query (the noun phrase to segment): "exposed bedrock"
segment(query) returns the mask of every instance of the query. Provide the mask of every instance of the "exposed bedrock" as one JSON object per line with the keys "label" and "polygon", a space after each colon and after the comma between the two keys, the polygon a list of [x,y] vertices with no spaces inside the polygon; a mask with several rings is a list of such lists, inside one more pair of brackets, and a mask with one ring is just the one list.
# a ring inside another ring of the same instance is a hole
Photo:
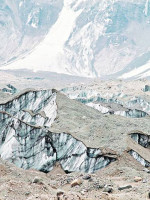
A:
{"label": "exposed bedrock", "polygon": [[4,111],[8,113],[25,122],[32,124],[32,125],[43,126],[49,127],[52,123],[56,117],[57,113],[56,97],[56,93],[51,90],[46,90],[34,91],[30,90],[32,91],[27,91],[24,93],[17,96],[13,99],[5,103],[1,104],[0,105],[0,111]]}
{"label": "exposed bedrock", "polygon": [[116,155],[104,155],[100,149],[96,149],[85,147],[84,143],[74,138],[73,136],[66,133],[53,133],[43,128],[37,128],[21,121],[21,120],[15,118],[4,112],[0,112],[0,152],[2,159],[11,161],[12,162],[19,167],[26,169],[32,168],[46,172],[49,172],[53,167],[56,162],[60,162],[63,169],[68,172],[80,171],[85,172],[89,172],[91,173],[106,166],[112,162],[116,160]]}
{"label": "exposed bedrock", "polygon": [[132,139],[145,148],[149,148],[150,150],[150,136],[148,135],[147,135],[140,133],[132,133],[131,136]]}

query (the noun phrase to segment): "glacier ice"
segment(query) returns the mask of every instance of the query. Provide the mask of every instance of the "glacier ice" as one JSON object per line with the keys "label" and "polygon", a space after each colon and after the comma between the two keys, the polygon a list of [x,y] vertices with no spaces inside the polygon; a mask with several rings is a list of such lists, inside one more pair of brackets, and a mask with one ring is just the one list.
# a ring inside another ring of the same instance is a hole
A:
{"label": "glacier ice", "polygon": [[150,167],[150,162],[147,161],[143,158],[136,152],[132,150],[130,150],[129,153],[131,155],[139,162],[144,166],[146,167]]}
{"label": "glacier ice", "polygon": [[[130,151],[129,149],[129,154],[133,156],[135,160],[136,159],[139,162],[144,166],[146,167],[150,167],[150,163],[148,159],[149,158],[148,154],[149,156],[150,142],[150,136],[145,134],[141,132],[133,132],[135,133],[131,133],[130,136],[137,144],[141,146],[141,148],[137,147],[139,148],[136,148],[136,150],[131,149],[133,148],[132,146]],[[145,158],[140,155],[141,153],[140,149],[143,150],[141,151],[145,153],[142,155],[146,156]],[[143,151],[146,149],[146,152]]]}
{"label": "glacier ice", "polygon": [[71,99],[75,99],[82,103],[86,104],[88,106],[92,107],[97,110],[104,114],[113,114],[131,118],[140,118],[148,116],[150,113],[150,103],[142,98],[143,97],[134,97],[130,99],[127,101],[123,101],[123,99],[118,98],[125,94],[119,93],[100,94],[100,93],[93,89],[89,89],[84,86],[80,85],[82,86],[77,86],[65,88],[61,90],[61,92],[68,96]]}
{"label": "glacier ice", "polygon": [[44,90],[36,91],[30,90],[32,91],[28,91],[22,94],[22,93],[17,96],[11,100],[3,104],[0,104],[0,110],[8,113],[19,119],[23,120],[24,122],[29,123],[33,125],[50,127],[56,117],[57,113],[56,97],[56,93],[51,90]]}
{"label": "glacier ice", "polygon": [[137,142],[139,144],[145,148],[150,148],[150,136],[149,135],[145,135],[141,133],[132,133],[131,136],[131,138]]}
{"label": "glacier ice", "polygon": [[4,103],[0,104],[0,154],[2,159],[7,160],[13,163],[19,167],[26,169],[33,168],[44,172],[48,172],[52,170],[56,162],[59,162],[64,170],[67,172],[72,172],[76,171],[89,172],[91,173],[106,166],[112,162],[116,160],[116,155],[109,155],[105,154],[98,148],[96,149],[88,147],[81,141],[78,140],[71,135],[64,132],[60,133],[51,132],[49,129],[56,118],[57,114],[57,109],[56,100],[57,94],[55,90],[27,90],[17,95],[11,99]]}
{"label": "glacier ice", "polygon": [[68,172],[78,171],[87,172],[91,173],[106,166],[116,159],[108,156],[103,156],[100,149],[92,149],[88,148],[80,141],[79,141],[72,136],[66,133],[53,133],[43,129],[31,126],[17,119],[10,117],[8,114],[0,112],[0,125],[1,130],[0,133],[0,150],[1,158],[5,160],[11,161],[19,167],[26,169],[32,168],[40,170],[44,172],[48,172],[52,169],[56,162],[60,162],[63,169]]}

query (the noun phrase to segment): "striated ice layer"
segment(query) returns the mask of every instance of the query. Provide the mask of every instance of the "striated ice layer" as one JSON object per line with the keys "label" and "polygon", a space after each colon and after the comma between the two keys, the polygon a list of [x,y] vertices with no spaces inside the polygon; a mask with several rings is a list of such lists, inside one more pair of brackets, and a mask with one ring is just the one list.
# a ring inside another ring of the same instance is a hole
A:
{"label": "striated ice layer", "polygon": [[52,90],[41,90],[39,91],[28,91],[11,100],[4,104],[1,104],[0,106],[0,110],[3,111],[4,111],[25,122],[33,125],[50,127],[56,117],[57,113],[56,97],[56,93],[54,92],[53,94]]}
{"label": "striated ice layer", "polygon": [[76,139],[72,136],[68,134],[64,133],[53,133],[48,131],[48,130],[31,126],[17,119],[10,116],[6,113],[0,111],[0,150],[1,158],[8,161],[12,162],[19,167],[26,169],[32,168],[46,172],[50,171],[53,167],[56,162],[60,162],[63,169],[67,172],[72,172],[76,171],[89,172],[91,173],[106,166],[115,160],[115,158],[103,155],[100,149],[95,149],[86,147],[82,142]]}
{"label": "striated ice layer", "polygon": [[53,90],[29,90],[14,97],[6,103],[0,104],[0,154],[2,159],[7,160],[13,163],[19,167],[26,169],[33,168],[44,172],[48,172],[53,169],[56,162],[59,162],[64,170],[67,172],[81,171],[84,172],[93,172],[106,166],[112,162],[115,161],[116,157],[104,155],[100,149],[96,149],[87,147],[84,143],[78,140],[71,135],[66,133],[58,133],[50,132],[49,129],[54,121],[57,115],[57,104],[56,106],[57,91]]}
{"label": "striated ice layer", "polygon": [[145,148],[150,148],[150,136],[149,135],[145,135],[141,133],[132,133],[131,136],[132,139]]}
{"label": "striated ice layer", "polygon": [[76,87],[65,88],[61,90],[61,91],[71,99],[75,99],[87,105],[88,106],[92,107],[97,110],[104,114],[113,114],[131,118],[141,118],[150,115],[150,103],[142,98],[143,97],[135,97],[125,101],[123,101],[124,97],[124,93],[117,93],[101,94],[96,91],[97,90],[92,89],[88,89],[83,86],[74,86]]}
{"label": "striated ice layer", "polygon": [[139,162],[144,166],[146,167],[150,167],[150,162],[147,161],[143,158],[136,152],[132,150],[129,151],[130,155],[131,155]]}
{"label": "striated ice layer", "polygon": [[[150,136],[145,134],[141,132],[142,133],[138,132],[134,132],[136,133],[131,133],[131,135],[130,135],[133,140],[137,143],[139,147],[134,150],[133,149],[135,148],[131,147],[131,151],[130,149],[129,154],[133,156],[135,160],[136,159],[139,162],[144,166],[146,167],[150,167],[150,162],[149,157],[150,159],[149,155],[150,153],[149,149],[150,151]],[[142,155],[143,153],[143,156],[140,155]],[[140,151],[141,149],[142,151]],[[142,152],[142,154],[140,153]]]}
{"label": "striated ice layer", "polygon": [[114,114],[126,117],[133,118],[140,118],[148,116],[149,115],[145,112],[140,110],[134,109],[133,110],[129,109],[128,111],[118,111],[114,112]]}

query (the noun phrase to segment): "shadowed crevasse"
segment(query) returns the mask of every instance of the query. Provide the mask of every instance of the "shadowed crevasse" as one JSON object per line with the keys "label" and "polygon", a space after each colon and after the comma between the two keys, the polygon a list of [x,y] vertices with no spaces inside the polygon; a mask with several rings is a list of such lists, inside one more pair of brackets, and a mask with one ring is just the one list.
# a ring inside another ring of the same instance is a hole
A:
{"label": "shadowed crevasse", "polygon": [[131,136],[132,139],[145,148],[149,148],[150,150],[150,136],[148,135],[143,134],[139,133],[132,133]]}

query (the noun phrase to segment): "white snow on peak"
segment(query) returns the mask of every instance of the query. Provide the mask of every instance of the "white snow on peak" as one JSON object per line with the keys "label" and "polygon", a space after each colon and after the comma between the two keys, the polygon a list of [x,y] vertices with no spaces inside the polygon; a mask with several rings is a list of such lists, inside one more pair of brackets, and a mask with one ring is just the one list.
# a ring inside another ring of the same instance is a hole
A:
{"label": "white snow on peak", "polygon": [[142,78],[150,76],[150,60],[149,62],[142,66],[138,68],[136,68],[126,73],[125,73],[118,78],[120,79],[126,79],[133,78],[135,79]]}
{"label": "white snow on peak", "polygon": [[73,30],[77,16],[81,13],[81,10],[77,11],[76,12],[70,9],[69,4],[70,1],[66,0],[68,1],[66,1],[57,21],[50,30],[49,32],[43,41],[35,48],[33,52],[31,52],[28,56],[13,63],[7,66],[2,67],[2,69],[18,69],[23,68],[32,69],[35,71],[39,70],[48,71],[54,68],[55,66],[55,71],[59,73],[64,72],[64,70],[67,74],[67,71],[65,71],[65,61],[64,57],[65,57],[63,49],[64,45],[68,38],[70,34]]}
{"label": "white snow on peak", "polygon": [[[24,1],[15,0],[18,4],[9,2],[9,6],[16,14],[14,20],[10,15],[7,19],[3,17],[3,13],[0,9],[0,41],[4,41],[0,45],[0,65],[2,69],[29,69],[35,71],[49,71],[74,75],[93,77],[101,77],[109,75],[114,77],[120,77],[125,73],[129,73],[133,70],[142,66],[149,62],[150,58],[150,42],[149,38],[150,32],[150,27],[149,0],[92,0],[42,0],[31,0],[28,4]],[[143,77],[143,72],[141,68],[142,73],[137,76]],[[3,0],[4,5],[7,3]]]}
{"label": "white snow on peak", "polygon": [[148,13],[149,0],[146,0],[146,2],[144,12],[147,17]]}

